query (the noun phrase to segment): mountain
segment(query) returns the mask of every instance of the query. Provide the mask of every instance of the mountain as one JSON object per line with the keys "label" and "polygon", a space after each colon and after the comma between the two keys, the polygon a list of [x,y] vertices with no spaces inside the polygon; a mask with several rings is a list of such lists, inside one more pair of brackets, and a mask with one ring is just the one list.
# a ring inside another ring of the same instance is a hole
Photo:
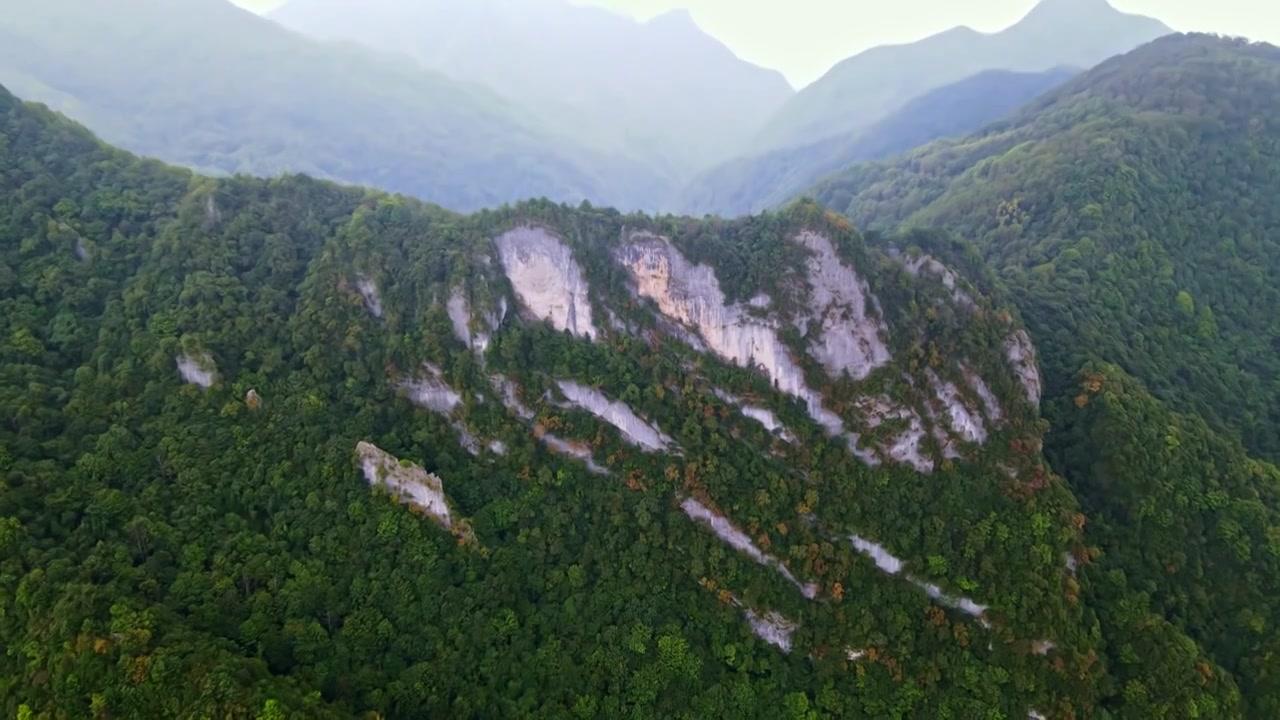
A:
{"label": "mountain", "polygon": [[837,136],[854,136],[922,94],[992,68],[1035,73],[1058,67],[1088,68],[1172,31],[1157,20],[1118,12],[1104,0],[1042,0],[1022,20],[1001,32],[986,34],[961,26],[911,44],[877,47],[842,61],[811,85],[803,89],[773,117],[751,145],[758,151],[802,146]]}
{"label": "mountain", "polygon": [[[867,227],[945,226],[970,243],[975,262],[988,263],[1007,286],[1040,351],[1048,398],[1064,398],[1049,414],[1054,467],[1071,479],[1083,504],[1110,508],[1109,530],[1119,539],[1110,551],[1127,559],[1124,572],[1143,576],[1161,560],[1168,573],[1149,588],[1170,614],[1238,676],[1251,702],[1276,712],[1273,636],[1280,610],[1258,599],[1275,596],[1278,577],[1271,565],[1277,512],[1274,464],[1280,456],[1280,293],[1272,280],[1280,270],[1280,203],[1280,48],[1199,34],[1166,37],[1103,64],[999,123],[967,138],[935,142],[892,161],[856,166],[818,186],[815,196]],[[1067,433],[1076,404],[1091,408],[1100,389],[1114,388],[1104,420]],[[1168,538],[1160,550],[1145,543],[1146,537]],[[1220,573],[1237,575],[1245,587],[1228,583]],[[1158,405],[1142,398],[1149,389]]]}
{"label": "mountain", "polygon": [[697,27],[687,11],[674,11],[641,23],[604,9],[557,0],[291,0],[268,16],[286,26],[312,36],[357,42],[372,47],[409,54],[441,74],[487,86],[548,122],[601,150],[625,152],[681,179],[726,156],[752,136],[794,93],[780,73],[749,64]]}
{"label": "mountain", "polygon": [[208,172],[271,175],[289,171],[405,192],[457,209],[471,209],[540,196],[572,201],[586,198],[648,207],[659,190],[659,180],[631,162],[585,150],[548,127],[523,119],[527,113],[487,91],[416,68],[410,60],[385,58],[361,48],[313,42],[222,0],[134,0],[121,5],[76,0],[21,4],[0,16],[0,80],[83,121],[108,140],[129,149]]}
{"label": "mountain", "polygon": [[1267,279],[1276,272],[1274,192],[1280,191],[1280,133],[1265,119],[1272,110],[1271,91],[1280,89],[1280,68],[1275,47],[1210,37],[1172,36],[1110,61],[1023,109],[1017,116],[971,137],[929,145],[892,162],[857,166],[819,186],[814,193],[824,203],[867,225],[941,225],[976,241],[987,259],[1037,308],[1027,316],[1034,329],[1038,324],[1064,378],[1092,353],[1120,365],[1179,406],[1240,437],[1254,453],[1280,460],[1280,438],[1273,431],[1280,419],[1280,363],[1273,362],[1280,338],[1272,308],[1280,310],[1280,297]]}
{"label": "mountain", "polygon": [[[735,222],[632,215],[537,202],[465,216],[406,198],[299,177],[209,179],[114,150],[60,116],[0,91],[0,469],[0,642],[21,650],[0,655],[0,708],[9,716],[426,717],[594,716],[771,718],[833,716],[1166,716],[1239,717],[1235,680],[1089,548],[1077,502],[1041,457],[1040,376],[1034,349],[993,275],[969,258],[952,270],[927,254],[884,250],[811,202]],[[918,231],[890,239],[896,247],[952,247],[946,234]]]}
{"label": "mountain", "polygon": [[1012,112],[1016,108],[1073,77],[1079,70],[1057,68],[1035,74],[991,69],[920,96],[865,131],[848,137],[836,137],[799,147],[731,160],[699,176],[681,195],[682,211],[693,215],[712,214],[732,216],[780,207],[825,177],[854,163],[890,157],[942,137],[965,135]]}

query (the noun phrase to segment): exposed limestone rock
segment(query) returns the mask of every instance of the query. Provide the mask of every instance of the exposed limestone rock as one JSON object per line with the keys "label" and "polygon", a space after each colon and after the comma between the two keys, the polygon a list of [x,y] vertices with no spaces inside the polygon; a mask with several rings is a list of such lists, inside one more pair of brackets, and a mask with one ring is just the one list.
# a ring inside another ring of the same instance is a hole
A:
{"label": "exposed limestone rock", "polygon": [[452,426],[454,430],[458,433],[461,446],[472,456],[479,456],[481,447],[480,441],[462,422],[455,422]]}
{"label": "exposed limestone rock", "polygon": [[710,350],[726,360],[742,367],[764,369],[781,391],[804,401],[811,416],[833,436],[844,434],[844,428],[841,419],[823,406],[821,396],[805,384],[803,373],[776,334],[775,323],[751,316],[741,305],[725,305],[725,296],[711,268],[705,265],[691,265],[667,239],[648,233],[633,233],[628,242],[615,253],[616,258],[633,276],[638,296],[654,300],[663,315],[695,329]]}
{"label": "exposed limestone rock", "polygon": [[206,227],[218,224],[222,221],[222,214],[221,210],[217,205],[214,195],[211,192],[207,197],[205,202],[204,211],[206,223]]}
{"label": "exposed limestone rock", "polygon": [[73,250],[75,256],[78,261],[83,262],[88,261],[90,253],[83,238],[78,236],[75,244]]}
{"label": "exposed limestone rock", "polygon": [[[875,429],[888,420],[906,420],[909,426],[886,447],[881,448],[888,457],[896,462],[909,465],[921,472],[931,472],[935,465],[932,459],[925,457],[922,447],[922,443],[927,434],[923,421],[917,412],[911,409],[897,405],[886,395],[862,398],[858,402],[858,407],[864,413],[868,427]],[[875,466],[879,464],[879,458],[869,451],[862,450],[859,456],[870,465]]]}
{"label": "exposed limestone rock", "polygon": [[621,431],[624,437],[634,444],[650,451],[660,451],[669,450],[673,444],[673,440],[656,428],[642,420],[625,403],[610,400],[600,392],[573,382],[559,381],[557,385],[571,403],[588,411]]}
{"label": "exposed limestone rock", "polygon": [[[403,381],[400,386],[414,404],[429,410],[450,419],[454,411],[462,404],[462,395],[443,380],[441,369],[429,363],[423,363],[424,375]],[[475,457],[480,454],[481,442],[470,430],[462,420],[453,419],[451,425],[458,434],[460,445]]]}
{"label": "exposed limestone rock", "polygon": [[506,444],[498,440],[491,440],[488,445],[489,450],[495,454],[501,456],[505,456],[508,451]]}
{"label": "exposed limestone rock", "polygon": [[515,384],[501,375],[492,375],[489,382],[501,396],[505,407],[522,420],[529,421],[535,417],[533,411],[522,403],[519,399]]}
{"label": "exposed limestone rock", "polygon": [[1028,333],[1024,330],[1019,329],[1009,335],[1004,345],[1005,355],[1026,392],[1029,402],[1038,408],[1040,402],[1043,386],[1036,358],[1035,350]]}
{"label": "exposed limestone rock", "polygon": [[371,486],[381,486],[386,488],[399,500],[411,503],[423,510],[446,530],[453,530],[454,522],[444,492],[441,479],[417,465],[403,462],[370,443],[362,441],[357,444],[356,451],[366,479]]}
{"label": "exposed limestone rock", "polygon": [[401,386],[406,392],[413,403],[437,413],[448,416],[461,402],[461,394],[445,383],[442,378],[442,371],[437,367],[425,362],[423,367],[427,375],[404,381]]}
{"label": "exposed limestone rock", "polygon": [[921,419],[916,413],[910,413],[909,418],[910,426],[898,436],[886,450],[888,456],[897,462],[910,465],[922,474],[932,472],[935,466],[934,461],[923,454],[922,443],[927,434]]}
{"label": "exposed limestone rock", "polygon": [[987,417],[993,422],[998,423],[1003,417],[1003,411],[996,397],[984,380],[966,364],[961,363],[961,369],[966,381],[979,397],[983,404]]}
{"label": "exposed limestone rock", "polygon": [[560,454],[572,456],[583,461],[591,472],[602,475],[610,475],[609,471],[595,462],[589,448],[579,443],[571,443],[550,433],[542,432],[535,428],[535,435],[551,449]]}
{"label": "exposed limestone rock", "polygon": [[761,424],[769,432],[777,435],[786,441],[794,443],[796,438],[780,421],[773,412],[767,409],[746,404],[742,399],[718,389],[713,389],[713,393],[722,401],[737,406],[744,416]]}
{"label": "exposed limestone rock", "polygon": [[747,555],[760,564],[774,569],[783,577],[798,588],[806,598],[813,599],[817,593],[817,586],[813,584],[806,585],[799,582],[790,571],[776,558],[763,552],[747,535],[737,528],[728,520],[693,498],[688,498],[681,503],[681,508],[691,519],[707,524],[720,539]]}
{"label": "exposed limestone rock", "polygon": [[956,447],[955,438],[945,430],[940,421],[939,416],[932,403],[926,403],[925,407],[932,430],[932,434],[942,450],[944,459],[953,460],[963,457]]}
{"label": "exposed limestone rock", "polygon": [[461,287],[454,287],[446,304],[447,313],[451,321],[455,336],[470,349],[473,342],[470,327],[471,316],[469,304]]}
{"label": "exposed limestone rock", "polygon": [[598,334],[592,320],[592,312],[587,283],[568,246],[542,227],[520,226],[508,231],[495,239],[500,260],[519,300],[538,319],[548,321],[558,330],[594,340]]}
{"label": "exposed limestone rock", "polygon": [[383,308],[378,287],[374,281],[362,275],[358,275],[356,282],[357,289],[362,297],[366,308],[371,314],[378,318],[383,317]]}
{"label": "exposed limestone rock", "polygon": [[[906,579],[924,590],[929,597],[950,608],[957,609],[978,619],[986,628],[990,625],[982,618],[988,608],[964,597],[954,597],[946,594],[936,585],[905,575]],[[880,570],[890,575],[899,575],[904,569],[904,562],[890,553],[883,546],[852,534],[849,538],[855,549],[871,558]]]}
{"label": "exposed limestone rock", "polygon": [[945,287],[951,292],[951,296],[956,305],[968,311],[974,311],[979,308],[972,297],[965,291],[959,287],[959,280],[955,273],[931,256],[925,255],[903,260],[904,268],[916,278],[928,274],[939,278]]}
{"label": "exposed limestone rock", "polygon": [[951,382],[941,380],[931,367],[925,373],[935,396],[946,411],[951,429],[968,443],[984,443],[987,437],[987,433],[981,417],[965,405],[958,388]]}
{"label": "exposed limestone rock", "polygon": [[798,625],[776,612],[770,611],[762,614],[748,608],[743,611],[754,633],[761,639],[777,647],[788,654],[791,650],[793,644],[792,637]]}
{"label": "exposed limestone rock", "polygon": [[849,539],[858,551],[869,556],[882,571],[895,576],[903,570],[904,563],[887,551],[884,547],[855,535],[851,535]]}
{"label": "exposed limestone rock", "polygon": [[870,316],[869,309],[871,293],[868,285],[854,270],[843,263],[828,238],[813,232],[801,232],[794,240],[813,254],[807,260],[808,279],[810,287],[809,315],[797,318],[797,326],[801,333],[814,334],[809,328],[811,323],[818,323],[817,335],[810,343],[810,352],[823,366],[831,376],[837,378],[846,372],[854,379],[862,379],[890,360],[891,356],[881,334],[886,331],[882,323]]}
{"label": "exposed limestone rock", "polygon": [[193,356],[188,354],[181,356],[176,359],[177,366],[181,376],[187,383],[196,384],[203,388],[209,388],[216,380],[216,367],[211,357],[207,354]]}
{"label": "exposed limestone rock", "polygon": [[496,309],[483,315],[483,330],[472,332],[472,310],[463,288],[459,286],[452,290],[446,304],[446,310],[451,321],[455,336],[469,348],[482,355],[487,349],[492,336],[502,324],[508,310],[506,297],[499,298]]}

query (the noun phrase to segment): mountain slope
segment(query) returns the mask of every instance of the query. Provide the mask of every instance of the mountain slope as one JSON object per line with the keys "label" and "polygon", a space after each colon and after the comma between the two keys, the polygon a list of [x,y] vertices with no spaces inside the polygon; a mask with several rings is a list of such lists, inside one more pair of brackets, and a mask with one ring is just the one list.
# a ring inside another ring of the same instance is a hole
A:
{"label": "mountain slope", "polygon": [[1088,68],[1116,54],[1122,53],[1172,31],[1157,20],[1117,12],[1104,0],[1043,0],[1020,21],[1004,31],[986,35],[962,26],[911,44],[876,47],[839,63],[815,83],[799,92],[770,122],[752,144],[757,150],[796,147],[836,136],[850,136],[862,131],[921,94],[992,68],[1036,73],[1056,67]]}
{"label": "mountain slope", "polygon": [[794,93],[781,74],[741,61],[726,47],[700,30],[686,11],[671,12],[642,24],[602,8],[571,4],[564,0],[291,0],[269,16],[285,26],[316,37],[341,39],[412,55],[432,69],[452,77],[488,86],[568,133],[604,150],[619,151],[650,161],[679,179],[726,156],[750,136]]}
{"label": "mountain slope", "polygon": [[826,176],[857,162],[886,158],[942,137],[965,135],[1008,114],[1020,106],[1074,76],[1077,70],[1057,68],[1043,72],[1025,73],[1000,70],[985,71],[920,96],[865,131],[848,137],[837,137],[807,145],[729,161],[700,176],[681,195],[681,211],[696,215],[711,213],[730,217],[782,206]]}
{"label": "mountain slope", "polygon": [[[1058,415],[1064,418],[1054,466],[1077,468],[1072,483],[1093,525],[1089,535],[1102,546],[1108,564],[1122,569],[1130,578],[1143,578],[1157,614],[1177,624],[1240,678],[1252,718],[1275,717],[1280,710],[1280,690],[1275,681],[1280,674],[1280,637],[1276,632],[1280,612],[1280,468],[1250,459],[1237,442],[1212,431],[1200,418],[1174,413],[1150,396],[1140,385],[1115,366],[1089,365],[1079,375],[1079,396],[1062,399]],[[1142,662],[1131,654],[1123,663]]]}
{"label": "mountain slope", "polygon": [[206,171],[271,175],[290,170],[404,192],[462,210],[544,195],[573,202],[583,198],[646,205],[658,181],[632,165],[582,150],[562,136],[521,119],[523,112],[487,92],[414,68],[410,62],[379,57],[361,49],[311,42],[221,0],[134,0],[120,7],[84,0],[58,0],[24,4],[0,15],[0,80],[85,122],[110,141],[139,152]]}
{"label": "mountain slope", "polygon": [[1280,49],[1205,36],[1171,36],[1099,67],[1024,109],[1018,116],[967,139],[935,143],[889,163],[857,166],[815,190],[822,202],[867,225],[943,225],[974,241],[1022,299],[1022,310],[1046,355],[1050,386],[1066,387],[1082,362],[1097,357],[1124,367],[1161,397],[1242,439],[1248,450],[1272,461],[1280,459],[1280,362],[1275,361],[1280,342],[1280,296],[1270,279],[1277,274],[1276,228],[1280,226],[1280,130],[1273,121],[1280,89]]}
{"label": "mountain slope", "polygon": [[[1040,459],[1039,374],[1024,332],[970,281],[922,255],[883,253],[812,203],[733,223],[639,216],[537,203],[464,217],[407,199],[300,178],[212,180],[113,151],[61,118],[0,91],[0,378],[0,546],[0,640],[19,651],[0,655],[0,704],[7,715],[224,716],[520,716],[761,717],[951,716],[1112,713],[1139,715],[1196,708],[1236,717],[1234,683],[1170,625],[1134,604],[1092,605],[1107,580],[1089,561],[1073,499]],[[1122,695],[1107,673],[1107,640],[1164,648],[1157,663],[1124,670],[1164,695]],[[906,235],[901,245],[941,242],[935,235]]]}

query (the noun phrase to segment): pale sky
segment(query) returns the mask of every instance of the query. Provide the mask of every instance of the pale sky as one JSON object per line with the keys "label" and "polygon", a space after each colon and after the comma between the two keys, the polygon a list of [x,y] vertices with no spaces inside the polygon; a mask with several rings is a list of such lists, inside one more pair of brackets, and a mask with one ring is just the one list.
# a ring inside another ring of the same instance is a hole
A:
{"label": "pale sky", "polygon": [[[1037,0],[573,0],[578,3],[603,6],[643,19],[677,8],[689,9],[698,25],[733,49],[739,56],[758,65],[778,69],[797,87],[810,83],[839,61],[875,45],[911,42],[958,25],[967,25],[979,31],[994,32],[1014,23],[1035,5]],[[1157,17],[1175,30],[1225,33],[1280,44],[1280,5],[1274,0],[1110,0],[1118,10]],[[279,4],[279,0],[232,0],[259,10]]]}

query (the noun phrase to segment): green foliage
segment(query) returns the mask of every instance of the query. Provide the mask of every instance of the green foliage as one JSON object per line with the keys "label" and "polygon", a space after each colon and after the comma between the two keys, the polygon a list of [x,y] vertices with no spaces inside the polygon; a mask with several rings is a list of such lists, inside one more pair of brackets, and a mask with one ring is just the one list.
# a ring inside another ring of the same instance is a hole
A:
{"label": "green foliage", "polygon": [[[1038,454],[1043,426],[998,351],[1014,324],[1006,307],[979,293],[963,314],[942,282],[918,278],[813,202],[737,223],[644,217],[540,202],[464,217],[407,199],[300,178],[210,180],[111,150],[57,115],[0,95],[0,448],[4,448],[0,530],[0,714],[42,717],[583,717],[694,718],[1023,716],[1031,706],[1056,716],[1143,711],[1170,698],[1203,713],[1237,717],[1229,675],[1200,687],[1184,683],[1200,653],[1173,625],[1138,653],[1173,645],[1167,664],[1112,669],[1120,626],[1143,638],[1151,623],[1098,606],[1091,571],[1073,578],[1063,555],[1087,556],[1075,500]],[[628,229],[661,232],[692,259],[711,265],[737,299],[768,288],[781,325],[805,307],[812,291],[796,272],[805,255],[789,238],[802,229],[825,233],[881,299],[896,362],[862,381],[826,379],[795,332],[784,334],[809,379],[850,426],[866,429],[854,402],[872,391],[923,409],[926,367],[960,383],[948,358],[964,358],[991,381],[1006,415],[985,446],[971,445],[929,477],[901,465],[865,466],[759,374],[698,353],[661,330],[610,258]],[[494,259],[493,236],[522,222],[554,229],[584,268],[600,318],[613,309],[632,332],[606,332],[593,344],[510,314],[479,357],[454,337],[443,300],[459,287],[481,315],[511,296]],[[438,475],[465,532],[449,534],[362,479],[353,451],[362,440]],[[554,380],[575,379],[627,404],[673,437],[680,454],[642,454],[598,418],[555,402]],[[813,598],[685,517],[678,501],[704,497],[819,593]],[[844,541],[853,531],[876,539],[906,561],[906,572],[990,606],[985,623],[939,604],[903,577],[886,575]],[[431,362],[463,398],[449,419],[414,406],[396,387]],[[753,635],[744,609],[775,611],[798,623],[789,654]],[[716,397],[717,387],[774,410],[797,437],[788,444]],[[598,475],[535,439],[541,429],[586,447],[611,474]],[[488,381],[495,372],[516,381],[536,428],[505,410]],[[176,361],[184,356],[215,376],[207,389],[181,381]],[[953,245],[947,237],[922,232],[884,241],[908,247]],[[466,452],[454,424],[506,449]],[[958,278],[956,287],[974,293],[991,278]],[[375,285],[381,314],[359,288]]]}
{"label": "green foliage", "polygon": [[1011,299],[1032,332],[1047,376],[1048,456],[1081,503],[1092,563],[1081,575],[1086,594],[1094,596],[1114,686],[1103,706],[1131,717],[1276,716],[1277,589],[1276,540],[1280,518],[1280,478],[1271,462],[1280,457],[1280,324],[1280,296],[1272,279],[1277,274],[1280,180],[1280,49],[1243,41],[1192,35],[1168,37],[1098,67],[1003,122],[967,139],[935,143],[894,162],[852,168],[816,189],[821,201],[871,225],[943,225],[966,239],[958,243],[927,242],[931,252],[960,268],[966,259],[985,258],[997,275],[973,275],[989,295]]}
{"label": "green foliage", "polygon": [[1149,595],[1152,611],[1184,630],[1238,677],[1255,717],[1270,717],[1280,710],[1280,691],[1272,682],[1278,669],[1274,654],[1280,631],[1280,469],[1248,458],[1238,443],[1216,434],[1199,418],[1171,413],[1118,368],[1089,366],[1081,372],[1082,401],[1060,409],[1065,420],[1055,452],[1058,465],[1075,469],[1070,478],[1091,521],[1091,536],[1104,550],[1105,565],[1118,568]]}
{"label": "green foliage", "polygon": [[1098,67],[999,125],[970,138],[931,145],[893,163],[856,167],[817,188],[818,199],[861,223],[878,226],[909,225],[940,226],[973,241],[1011,290],[1040,350],[1051,389],[1066,391],[1081,364],[1095,358],[1120,365],[1164,400],[1241,439],[1250,451],[1275,462],[1280,456],[1280,293],[1273,279],[1280,271],[1280,246],[1276,245],[1280,186],[1280,52],[1273,47],[1202,36],[1171,36]]}

